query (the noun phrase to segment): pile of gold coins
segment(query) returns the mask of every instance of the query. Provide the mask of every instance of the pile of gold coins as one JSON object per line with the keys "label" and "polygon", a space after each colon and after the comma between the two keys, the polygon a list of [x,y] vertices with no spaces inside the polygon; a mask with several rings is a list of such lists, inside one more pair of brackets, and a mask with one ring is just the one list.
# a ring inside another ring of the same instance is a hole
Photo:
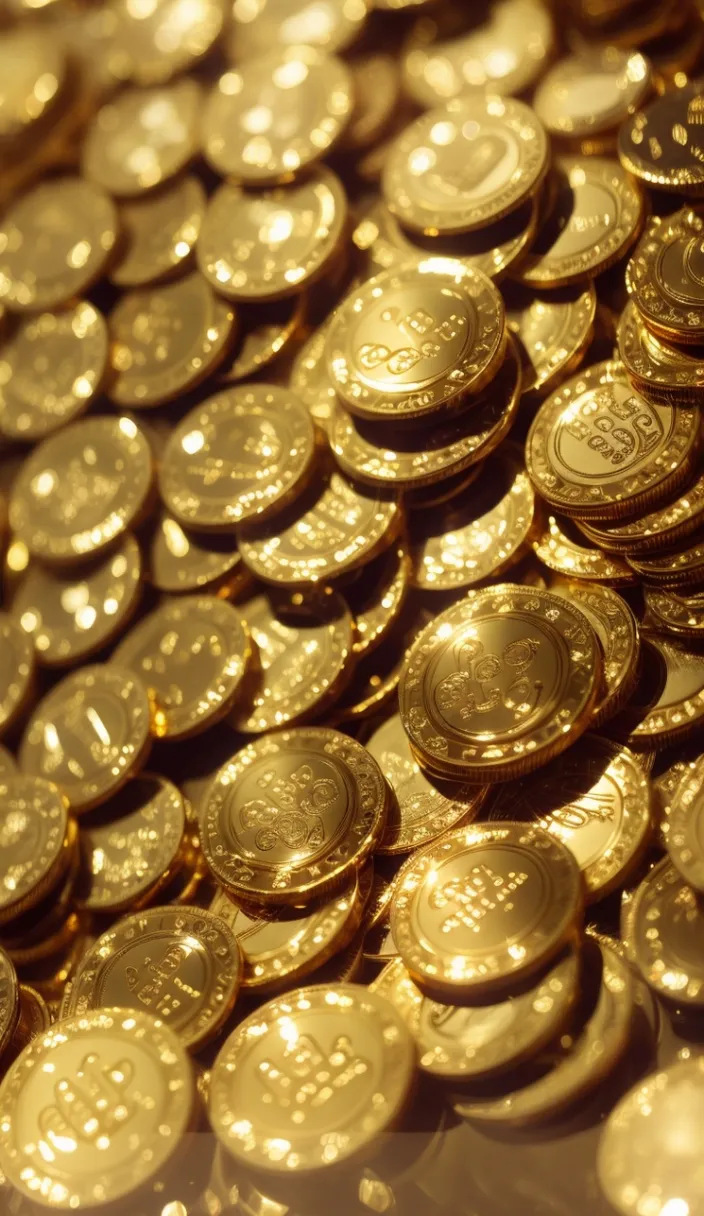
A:
{"label": "pile of gold coins", "polygon": [[704,3],[692,0],[149,0],[1,0],[0,34],[0,1210],[16,1216],[55,1211],[158,1216],[318,1216],[396,1212],[401,1216],[704,1216],[704,1172],[704,276]]}

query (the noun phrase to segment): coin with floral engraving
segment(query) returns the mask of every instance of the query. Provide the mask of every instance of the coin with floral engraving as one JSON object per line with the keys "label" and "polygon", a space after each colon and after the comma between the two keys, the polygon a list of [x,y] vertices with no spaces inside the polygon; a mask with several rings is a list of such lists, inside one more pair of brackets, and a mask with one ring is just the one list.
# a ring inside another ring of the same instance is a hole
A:
{"label": "coin with floral engraving", "polygon": [[143,197],[120,203],[119,216],[122,232],[122,242],[119,260],[109,274],[112,282],[123,288],[141,287],[169,277],[189,263],[200,234],[206,203],[206,196],[202,185],[195,176],[186,175]]}
{"label": "coin with floral engraving", "polygon": [[701,638],[704,633],[704,597],[700,592],[689,596],[677,594],[673,591],[653,586],[645,586],[643,591],[649,622],[657,629],[683,637]]}

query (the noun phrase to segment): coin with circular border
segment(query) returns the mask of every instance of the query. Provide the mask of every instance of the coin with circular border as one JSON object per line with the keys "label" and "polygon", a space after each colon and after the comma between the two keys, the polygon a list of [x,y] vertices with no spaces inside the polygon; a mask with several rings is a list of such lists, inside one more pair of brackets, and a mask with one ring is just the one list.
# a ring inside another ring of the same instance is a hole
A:
{"label": "coin with circular border", "polygon": [[667,848],[670,859],[686,882],[700,893],[704,893],[704,766],[701,757],[682,778],[673,795],[668,815]]}
{"label": "coin with circular border", "polygon": [[554,580],[549,589],[558,595],[562,594],[581,609],[589,621],[601,645],[603,658],[603,684],[602,695],[593,712],[591,728],[596,729],[616,713],[628,700],[634,691],[638,680],[640,649],[640,628],[634,613],[624,598],[608,586],[587,584],[570,579],[563,581]]}
{"label": "coin with circular border", "polygon": [[150,750],[151,705],[145,685],[129,671],[111,663],[84,667],[71,673],[49,691],[32,714],[24,733],[19,753],[19,761],[22,772],[55,782],[75,813],[80,813],[100,804],[119,789],[145,762]]}
{"label": "coin with circular border", "polygon": [[14,966],[4,950],[0,948],[0,1054],[4,1053],[10,1042],[17,1026],[20,1009],[19,986]]}
{"label": "coin with circular border", "polygon": [[25,461],[13,484],[9,510],[11,527],[17,538],[25,543],[30,554],[43,562],[66,566],[90,559],[111,544],[142,516],[152,490],[153,463],[149,444],[137,425],[130,418],[105,416],[82,419],[44,440]]}
{"label": "coin with circular border", "polygon": [[328,372],[325,354],[326,341],[331,319],[328,319],[323,325],[308,336],[293,360],[289,380],[290,387],[305,404],[314,420],[320,427],[327,431],[337,399],[336,393]]}
{"label": "coin with circular border", "polygon": [[219,371],[218,380],[223,385],[250,379],[296,347],[304,332],[307,301],[305,293],[280,301],[273,301],[257,304],[250,303],[239,318],[240,323],[234,357]]}
{"label": "coin with circular border", "polygon": [[56,785],[40,778],[23,774],[11,774],[0,779],[0,815],[4,844],[0,873],[0,924],[4,924],[38,904],[45,894],[59,882],[69,863],[72,850],[67,847],[70,824],[66,801]]}
{"label": "coin with circular border", "polygon": [[637,581],[637,576],[626,563],[617,556],[607,553],[583,538],[569,519],[547,514],[543,526],[532,542],[534,552],[543,564],[558,574],[568,577],[575,577],[597,583],[603,582],[615,586],[628,585]]}
{"label": "coin with circular border", "polygon": [[202,592],[228,599],[232,598],[247,587],[251,579],[241,560],[234,537],[230,535],[201,534],[183,530],[179,522],[166,511],[161,510],[155,520],[148,547],[148,576],[154,587],[165,594],[183,594]]}
{"label": "coin with circular border", "polygon": [[652,75],[649,60],[639,52],[608,46],[565,57],[548,70],[537,87],[533,103],[538,116],[550,134],[572,138],[596,135],[613,131],[642,105],[652,90]]}
{"label": "coin with circular border", "polygon": [[700,593],[687,597],[678,595],[665,589],[645,586],[643,590],[644,599],[649,621],[653,627],[667,633],[695,639],[704,637],[704,596]]}
{"label": "coin with circular border", "polygon": [[144,89],[127,89],[101,107],[90,123],[83,143],[82,170],[86,178],[120,198],[135,196],[167,182],[188,165],[198,152],[202,91],[194,79],[184,78],[169,85]]}
{"label": "coin with circular border", "polygon": [[665,857],[650,870],[637,889],[629,914],[628,951],[646,982],[663,998],[680,1006],[701,1008],[704,1004],[704,967],[702,963],[701,944],[704,927],[704,911],[695,891],[687,883],[669,858]]}
{"label": "coin with circular border", "polygon": [[210,286],[197,271],[173,282],[137,290],[124,294],[110,313],[111,362],[114,375],[108,389],[111,400],[119,406],[146,409],[171,401],[207,378],[225,358],[234,333],[236,320],[234,309],[215,294]]}
{"label": "coin with circular border", "polygon": [[0,735],[4,734],[25,710],[31,698],[34,684],[35,666],[35,655],[32,643],[18,623],[7,614],[0,613]]}
{"label": "coin with circular border", "polygon": [[582,360],[593,335],[597,298],[592,283],[583,288],[567,288],[560,292],[534,293],[511,283],[504,292],[507,326],[520,354],[522,373],[521,390],[523,394],[538,392],[554,386],[556,381],[575,370]]}
{"label": "coin with circular border", "polygon": [[556,162],[557,186],[554,203],[532,247],[517,272],[520,282],[527,286],[539,288],[561,287],[588,281],[618,261],[636,240],[640,232],[644,216],[644,202],[639,188],[616,161],[594,157],[562,157]]}
{"label": "coin with circular border", "polygon": [[408,265],[377,275],[351,292],[335,312],[326,336],[326,357],[331,383],[350,411],[369,420],[419,418],[459,402],[467,394],[476,394],[492,380],[504,359],[506,344],[503,302],[499,291],[486,276],[450,259],[430,258],[416,265]]}
{"label": "coin with circular border", "polygon": [[676,349],[651,333],[643,321],[634,301],[629,299],[619,321],[617,334],[619,355],[625,366],[628,374],[638,391],[654,399],[684,406],[693,406],[699,401],[704,382],[704,353],[701,358],[695,357],[703,352],[690,353],[687,349]]}
{"label": "coin with circular border", "polygon": [[101,276],[116,244],[118,229],[117,211],[111,200],[95,185],[76,176],[64,176],[39,183],[11,204],[0,223],[0,301],[13,311],[53,309],[83,292]]}
{"label": "coin with circular border", "polygon": [[296,723],[317,715],[333,702],[351,674],[353,660],[354,624],[350,611],[342,596],[328,588],[320,595],[269,596],[258,589],[237,604],[256,648],[254,661],[246,677],[237,703],[229,719],[234,730],[246,734],[257,734]]}
{"label": "coin with circular border", "polygon": [[353,649],[355,656],[361,656],[380,645],[397,621],[406,601],[411,575],[411,561],[406,542],[404,538],[368,564],[344,586],[344,597],[353,615],[355,630]]}
{"label": "coin with circular border", "polygon": [[531,109],[523,102],[491,95],[456,99],[419,117],[395,140],[382,175],[382,194],[391,212],[410,230],[440,235],[467,232],[501,218],[537,191],[549,167],[549,142],[544,128]]}
{"label": "coin with circular border", "polygon": [[[202,118],[202,142],[205,158],[217,173],[249,186],[265,186],[288,180],[323,157],[338,141],[350,120],[354,104],[351,74],[348,67],[339,59],[312,46],[302,44],[268,50],[251,62],[242,61],[240,67],[228,69],[214,86],[205,102]],[[264,127],[252,118],[258,114],[267,116]]]}
{"label": "coin with circular border", "polygon": [[312,9],[309,0],[258,0],[254,9],[248,0],[234,0],[232,7],[232,20],[228,34],[228,50],[233,61],[237,62],[270,52],[273,45],[290,46],[309,44],[329,52],[345,50],[362,33],[370,4],[365,0],[346,0],[341,4],[334,0],[319,0]]}
{"label": "coin with circular border", "polygon": [[210,785],[202,811],[202,847],[208,865],[218,881],[241,898],[264,903],[297,904],[344,885],[374,847],[383,830],[389,791],[377,762],[360,743],[335,731],[322,728],[298,728],[272,734],[247,746],[220,769]]}
{"label": "coin with circular border", "polygon": [[635,250],[626,270],[626,287],[643,320],[658,338],[690,344],[704,343],[704,291],[701,265],[704,242],[704,215],[686,207],[666,219],[656,219],[651,222]]}
{"label": "coin with circular border", "polygon": [[226,389],[195,407],[174,429],[165,447],[159,471],[159,489],[165,505],[182,524],[205,531],[227,528],[270,518],[292,502],[309,482],[316,455],[315,427],[308,411],[289,389],[269,384],[256,384]]}
{"label": "coin with circular border", "polygon": [[704,193],[704,168],[699,157],[699,130],[704,112],[704,105],[699,87],[695,82],[684,87],[670,90],[642,110],[637,111],[622,127],[619,134],[618,149],[620,160],[629,172],[649,185],[663,191],[685,192],[688,196],[698,196]]}
{"label": "coin with circular border", "polygon": [[541,827],[519,823],[502,825],[478,824],[456,829],[417,853],[396,887],[391,905],[391,928],[401,958],[422,994],[449,1003],[474,1004],[498,998],[552,961],[573,934],[582,916],[583,892],[579,868],[571,852]]}
{"label": "coin with circular border", "polygon": [[406,658],[399,688],[400,712],[413,747],[443,773],[481,784],[520,776],[563,751],[587,728],[601,691],[602,662],[598,640],[584,614],[566,599],[540,589],[503,584],[473,592],[440,614],[420,633]]}
{"label": "coin with circular border", "polygon": [[37,660],[42,667],[63,667],[84,660],[99,651],[124,629],[137,607],[142,591],[142,558],[138,543],[127,533],[117,548],[74,573],[63,573],[32,562],[20,582],[12,600],[12,614],[33,643]]}
{"label": "coin with circular border", "polygon": [[[55,1210],[69,1211],[124,1198],[156,1177],[173,1160],[194,1117],[195,1087],[191,1065],[174,1032],[146,1012],[102,1009],[80,1017],[61,1020],[25,1048],[6,1075],[0,1087],[0,1160],[3,1173],[26,1200],[33,1202],[38,1194],[49,1195]],[[84,1120],[70,1102],[56,1108],[56,1087],[61,1095],[82,1095],[86,1086],[91,1096],[83,1110],[95,1110],[95,1137],[106,1137],[111,1153],[99,1171],[96,1167],[94,1138],[82,1139]],[[56,1119],[69,1138],[75,1135],[75,1150],[66,1162],[39,1150],[45,1130],[43,1118]],[[151,1101],[142,1097],[146,1078]],[[122,1121],[114,1119],[114,1110],[125,1111]]]}
{"label": "coin with circular border", "polygon": [[208,202],[197,248],[198,265],[203,275],[215,290],[232,300],[247,302],[279,300],[296,294],[325,274],[330,262],[339,252],[347,217],[347,202],[342,182],[327,168],[318,168],[301,180],[290,185],[253,193],[229,183],[222,184]]}
{"label": "coin with circular border", "polygon": [[568,380],[541,405],[532,423],[526,443],[526,462],[529,475],[539,493],[556,509],[587,519],[611,520],[636,516],[672,497],[691,475],[693,462],[699,450],[700,432],[698,412],[651,402],[634,391],[620,362],[598,363]]}
{"label": "coin with circular border", "polygon": [[32,441],[41,439],[84,413],[104,382],[108,356],[108,336],[104,317],[90,304],[83,301],[62,313],[45,313],[23,319],[0,353],[0,430],[7,438]]}
{"label": "coin with circular border", "polygon": [[609,723],[608,732],[619,738],[624,738],[628,745],[638,751],[659,748],[694,733],[704,718],[704,657],[677,638],[658,634],[648,629],[641,633],[641,677],[631,699],[619,715]]}
{"label": "coin with circular border", "polygon": [[704,475],[700,475],[695,481],[686,486],[680,496],[673,501],[632,521],[612,524],[609,520],[594,524],[580,520],[579,525],[587,537],[604,548],[624,553],[629,557],[659,560],[651,551],[671,549],[691,533],[698,532],[704,522]]}
{"label": "coin with circular border", "polygon": [[222,30],[226,7],[218,0],[197,0],[184,8],[178,0],[157,0],[145,11],[136,10],[127,0],[114,0],[108,11],[114,23],[111,40],[112,69],[123,79],[145,86],[159,84],[192,67],[209,52]]}
{"label": "coin with circular border", "polygon": [[61,46],[41,26],[29,25],[6,29],[3,39],[0,71],[5,82],[2,100],[0,104],[0,140],[11,147],[21,138],[31,137],[57,108],[65,86],[67,70],[66,56]]}
{"label": "coin with circular border", "polygon": [[16,763],[13,755],[9,750],[0,744],[0,779],[4,779],[16,773],[17,769]]}
{"label": "coin with circular border", "polygon": [[229,602],[212,595],[191,595],[167,599],[131,629],[114,651],[112,661],[133,671],[149,689],[155,706],[152,730],[157,737],[173,741],[195,735],[207,729],[228,713],[239,691],[252,655],[251,642],[247,628],[239,613]]}
{"label": "coin with circular border", "polygon": [[200,180],[192,175],[186,175],[144,197],[120,203],[119,216],[122,235],[119,260],[110,273],[111,282],[123,288],[135,288],[149,285],[171,276],[191,260],[199,237],[206,208],[206,195]]}

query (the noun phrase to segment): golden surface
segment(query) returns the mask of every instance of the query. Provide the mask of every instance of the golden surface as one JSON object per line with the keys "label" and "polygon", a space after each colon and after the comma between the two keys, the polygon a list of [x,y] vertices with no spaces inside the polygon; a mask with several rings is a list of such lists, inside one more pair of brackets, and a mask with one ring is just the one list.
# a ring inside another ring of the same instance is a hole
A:
{"label": "golden surface", "polygon": [[4,32],[0,54],[0,73],[4,82],[0,100],[0,139],[3,143],[23,137],[27,137],[32,127],[39,123],[57,104],[65,82],[67,66],[61,47],[40,28],[31,25]]}
{"label": "golden surface", "polygon": [[603,690],[594,712],[591,725],[594,730],[610,719],[632,696],[638,679],[640,654],[640,628],[637,618],[626,600],[610,587],[602,584],[593,585],[570,579],[564,582],[554,580],[549,587],[554,593],[563,595],[581,609],[591,624],[601,646],[603,661]]}
{"label": "golden surface", "polygon": [[307,44],[329,51],[343,51],[362,31],[370,5],[364,0],[232,0],[232,25],[230,35],[230,48],[233,59],[237,61],[269,52],[273,44],[283,46]]}
{"label": "golden surface", "polygon": [[654,397],[684,405],[693,404],[698,398],[699,390],[704,384],[704,358],[698,358],[699,351],[692,352],[675,348],[648,330],[634,302],[629,300],[620,318],[617,335],[619,355],[636,387]]}
{"label": "golden surface", "polygon": [[665,220],[651,222],[635,251],[627,270],[626,285],[643,319],[656,335],[664,339],[688,343],[700,343],[704,338],[704,286],[701,267],[704,221],[696,209],[684,208]]}
{"label": "golden surface", "polygon": [[35,666],[33,646],[18,623],[3,612],[0,616],[0,733],[4,733],[24,710],[32,694]]}
{"label": "golden surface", "polygon": [[534,99],[536,113],[551,134],[574,137],[589,136],[613,130],[633,113],[648,96],[651,86],[651,72],[648,60],[641,54],[608,46],[594,51],[568,57],[560,61],[548,71],[538,86]]}
{"label": "golden surface", "polygon": [[218,0],[190,0],[187,5],[178,0],[155,0],[144,6],[135,4],[133,0],[114,0],[108,11],[115,21],[112,46],[111,67],[117,75],[141,85],[160,84],[193,65],[208,52],[223,27],[224,5]]}
{"label": "golden surface", "polygon": [[0,829],[3,841],[2,859],[0,863],[0,923],[6,922],[39,902],[48,889],[52,887],[65,869],[67,862],[66,840],[69,827],[67,804],[56,785],[38,777],[11,773],[0,780]]}
{"label": "golden surface", "polygon": [[233,536],[228,533],[218,534],[195,534],[184,530],[180,523],[163,509],[159,514],[150,538],[148,561],[150,580],[158,590],[169,594],[196,592],[202,592],[230,598],[249,583],[250,577],[244,567]]}
{"label": "golden surface", "polygon": [[189,263],[199,237],[206,206],[206,194],[200,182],[195,176],[187,175],[142,198],[123,202],[118,209],[122,233],[121,257],[110,273],[111,281],[121,287],[141,287],[170,276]]}
{"label": "golden surface", "polygon": [[559,293],[552,291],[539,294],[512,284],[505,294],[507,307],[506,320],[509,331],[519,351],[522,370],[521,389],[523,393],[537,392],[554,386],[555,382],[574,370],[580,363],[592,338],[597,299],[593,284],[582,288],[571,288]]}
{"label": "golden surface", "polygon": [[699,154],[699,128],[701,124],[702,106],[701,95],[696,84],[688,83],[683,87],[668,92],[634,115],[623,126],[619,134],[618,150],[622,162],[629,172],[659,190],[676,191],[683,189],[693,196],[699,196],[704,188],[704,171]]}
{"label": "golden surface", "polygon": [[533,542],[534,551],[544,565],[558,574],[568,577],[576,577],[593,582],[604,582],[610,585],[619,586],[635,582],[637,576],[626,563],[616,555],[607,553],[585,538],[570,519],[548,514],[541,529]]}
{"label": "golden surface", "polygon": [[622,726],[627,732],[627,742],[638,750],[646,750],[651,746],[659,747],[693,732],[704,714],[704,657],[677,638],[654,633],[649,630],[642,633],[641,676],[632,698],[615,722],[615,728],[621,738]]}
{"label": "golden surface", "polygon": [[412,563],[406,542],[402,540],[388,549],[367,565],[345,585],[344,595],[354,617],[355,635],[353,650],[355,655],[360,656],[379,646],[396,622],[405,605],[412,573]]}
{"label": "golden surface", "polygon": [[4,950],[0,949],[0,1050],[4,1051],[13,1035],[18,1021],[20,1006],[19,986],[14,966]]}
{"label": "golden surface", "polygon": [[647,983],[658,993],[680,1005],[701,1008],[704,1003],[704,970],[701,953],[701,938],[704,925],[704,913],[695,891],[685,881],[666,856],[652,868],[637,889],[629,915],[629,953]]}
{"label": "golden surface", "polygon": [[699,892],[704,892],[704,805],[701,763],[697,762],[690,771],[685,774],[675,790],[669,810],[668,819],[667,847],[670,858],[686,881]]}

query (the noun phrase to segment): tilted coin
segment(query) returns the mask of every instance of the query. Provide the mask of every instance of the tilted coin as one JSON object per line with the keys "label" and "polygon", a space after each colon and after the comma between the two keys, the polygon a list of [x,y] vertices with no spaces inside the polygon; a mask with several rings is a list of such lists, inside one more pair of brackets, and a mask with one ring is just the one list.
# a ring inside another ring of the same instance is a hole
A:
{"label": "tilted coin", "polygon": [[306,295],[302,293],[296,296],[279,301],[250,303],[239,318],[240,323],[235,349],[235,355],[219,373],[220,384],[230,384],[251,378],[293,349],[297,349],[305,330],[305,320],[307,301]]}
{"label": "tilted coin", "polygon": [[704,217],[694,209],[684,208],[666,219],[651,221],[628,264],[626,275],[626,283],[629,293],[645,323],[660,338],[691,344],[704,342],[704,239]]}
{"label": "tilted coin", "polygon": [[245,899],[270,903],[297,904],[342,885],[371,851],[382,833],[389,792],[378,764],[360,743],[337,732],[321,728],[298,728],[270,735],[241,750],[214,776],[202,814],[202,848],[212,873],[227,888]]}
{"label": "tilted coin", "polygon": [[0,944],[18,968],[43,961],[73,941],[80,931],[80,918],[74,911],[73,900],[79,865],[78,826],[75,820],[70,820],[64,843],[65,853],[68,860],[57,884],[51,887],[36,904],[12,918],[11,922],[3,926],[0,937]]}
{"label": "tilted coin", "polygon": [[603,677],[604,685],[601,698],[594,711],[591,726],[595,730],[616,713],[633,693],[638,679],[640,648],[640,629],[634,613],[623,597],[609,587],[598,584],[594,586],[570,580],[563,582],[554,581],[550,588],[555,594],[563,594],[582,610],[592,626],[601,645],[603,657]]}
{"label": "tilted coin", "polygon": [[698,400],[701,389],[704,385],[704,353],[674,348],[647,328],[633,299],[629,299],[621,315],[617,331],[619,355],[637,390],[658,400],[690,407]]}
{"label": "tilted coin", "polygon": [[291,368],[289,383],[291,388],[304,403],[318,425],[327,430],[337,398],[327,367],[325,352],[327,333],[331,322],[330,318],[308,337],[296,355]]}
{"label": "tilted coin", "polygon": [[110,273],[111,281],[121,287],[130,288],[141,287],[169,277],[180,268],[188,264],[200,234],[206,206],[206,195],[201,183],[195,176],[185,175],[144,197],[121,203],[118,211],[123,237],[119,260]]}
{"label": "tilted coin", "polygon": [[632,521],[622,522],[600,521],[596,523],[580,520],[580,527],[590,539],[608,550],[626,553],[629,558],[649,560],[651,550],[670,550],[685,537],[699,529],[704,522],[704,475],[700,475],[696,480],[689,482],[674,500]]}
{"label": "tilted coin", "polygon": [[103,106],[92,119],[83,142],[82,169],[86,177],[117,197],[130,197],[152,189],[170,180],[194,158],[198,148],[198,128],[202,99],[200,87],[193,79],[184,78],[169,85],[144,89],[127,89]]}
{"label": "tilted coin", "polygon": [[11,774],[0,778],[0,820],[3,842],[3,852],[0,864],[0,924],[4,924],[24,911],[37,905],[45,894],[57,884],[68,866],[73,849],[69,847],[69,820],[66,801],[55,784],[39,778],[22,774]]}
{"label": "tilted coin", "polygon": [[89,303],[83,301],[60,313],[43,313],[23,320],[3,348],[0,357],[0,430],[7,438],[33,441],[41,439],[85,412],[103,382],[108,358],[107,327],[101,314]]}
{"label": "tilted coin", "polygon": [[388,130],[398,108],[401,91],[401,77],[395,56],[382,52],[372,50],[358,52],[352,55],[348,61],[352,76],[354,106],[351,118],[341,142],[341,149],[345,151],[357,151],[375,146]]}
{"label": "tilted coin", "polygon": [[118,221],[115,206],[102,190],[76,176],[65,176],[37,184],[8,208],[0,224],[0,302],[14,310],[47,310],[65,303],[91,286],[101,275],[116,243]]}
{"label": "tilted coin", "polygon": [[704,1004],[704,968],[701,951],[702,934],[704,930],[704,911],[700,899],[671,862],[668,856],[650,870],[637,889],[628,917],[628,931],[627,941],[629,953],[646,982],[660,995],[679,1005],[701,1008]]}
{"label": "tilted coin", "polygon": [[234,0],[232,9],[233,21],[229,34],[228,48],[235,62],[269,52],[273,45],[287,46],[309,44],[328,51],[342,51],[359,36],[363,29],[369,6],[368,0],[347,0],[342,4],[325,0],[312,9],[308,0],[260,0],[253,9],[248,0]]}
{"label": "tilted coin", "polygon": [[6,82],[0,107],[0,139],[5,143],[29,136],[31,132],[57,105],[65,83],[67,68],[66,58],[57,42],[40,26],[28,25],[8,29],[2,43],[2,60],[0,69]]}
{"label": "tilted coin", "polygon": [[[0,1163],[4,1174],[30,1203],[37,1200],[64,1212],[124,1198],[157,1176],[175,1156],[194,1115],[195,1087],[191,1065],[176,1036],[168,1027],[145,1012],[101,1009],[81,1017],[63,1019],[29,1045],[12,1065],[0,1087]],[[53,1151],[41,1151],[49,1143],[56,1145]],[[102,1149],[98,1164],[95,1154]]]}
{"label": "tilted coin", "polygon": [[619,556],[607,553],[584,538],[570,519],[552,514],[547,514],[544,524],[532,542],[534,552],[542,563],[557,574],[620,587],[637,581],[635,573]]}
{"label": "tilted coin", "polygon": [[[300,45],[267,50],[255,59],[225,72],[214,86],[205,103],[202,122],[203,151],[209,164],[222,175],[248,185],[266,185],[288,180],[321,158],[339,139],[351,117],[353,106],[352,79],[348,68],[342,61],[311,46]],[[264,126],[252,115],[267,115]]]}
{"label": "tilted coin", "polygon": [[704,189],[704,169],[699,154],[699,130],[704,112],[704,104],[698,84],[688,83],[684,87],[671,90],[631,117],[622,127],[619,134],[619,157],[629,172],[657,189],[699,195]]}
{"label": "tilted coin", "polygon": [[402,539],[367,565],[345,584],[344,597],[354,617],[355,639],[352,647],[355,655],[360,656],[377,647],[386,637],[397,621],[405,603],[410,584],[412,568],[406,542]]}
{"label": "tilted coin", "polygon": [[119,70],[120,77],[141,85],[160,84],[192,66],[208,52],[220,33],[224,18],[224,7],[215,0],[196,0],[183,9],[178,0],[155,0],[146,12],[135,10],[127,0],[117,0],[108,11],[115,22],[111,46],[115,71]]}
{"label": "tilted coin", "polygon": [[212,913],[195,907],[154,907],[125,917],[118,924],[101,935],[84,955],[74,976],[63,1016],[82,1016],[99,1008],[111,1007],[146,1011],[169,1026],[184,1047],[192,1051],[199,1050],[215,1036],[233,1008],[241,978],[242,962],[239,947],[230,926]]}
{"label": "tilted coin", "polygon": [[704,716],[704,656],[686,646],[683,641],[647,630],[641,634],[641,676],[629,703],[608,725],[609,733],[625,740],[629,746],[639,751],[655,746],[659,748],[693,733]]}
{"label": "tilted coin", "polygon": [[171,594],[185,594],[200,591],[229,599],[249,584],[250,576],[244,567],[237,548],[235,538],[230,534],[196,533],[184,530],[179,522],[165,510],[161,510],[156,517],[150,537],[148,555],[148,575],[153,585],[160,591]]}
{"label": "tilted coin", "polygon": [[643,104],[651,89],[651,71],[649,61],[640,53],[608,46],[589,52],[566,57],[550,68],[541,81],[535,93],[534,104],[537,115],[551,134],[559,136],[582,137],[613,131]]}
{"label": "tilted coin", "polygon": [[159,470],[159,489],[166,506],[182,524],[206,531],[267,519],[289,504],[307,483],[316,453],[315,427],[308,411],[290,390],[269,384],[256,384],[225,390],[206,400],[186,415],[174,429],[166,445]]}
{"label": "tilted coin", "polygon": [[697,594],[687,597],[661,588],[645,586],[643,590],[644,600],[650,622],[656,629],[683,637],[700,638],[704,635],[704,596]]}
{"label": "tilted coin", "polygon": [[417,638],[406,660],[399,690],[400,713],[414,748],[429,759],[429,766],[479,784],[522,775],[563,751],[585,730],[601,691],[602,662],[597,637],[579,609],[562,598],[536,588],[501,584],[471,593],[435,618]]}
{"label": "tilted coin", "polygon": [[296,294],[325,274],[330,262],[339,253],[347,216],[347,201],[342,183],[328,168],[318,168],[299,182],[255,193],[228,182],[220,186],[208,203],[197,248],[198,264],[202,273],[214,289],[230,299],[245,302],[276,300]]}
{"label": "tilted coin", "polygon": [[637,516],[675,494],[688,478],[701,441],[698,412],[650,402],[634,391],[620,362],[599,363],[573,377],[549,396],[535,415],[526,443],[526,464],[536,488],[552,506],[569,514],[591,520],[610,520]]}
{"label": "tilted coin", "polygon": [[326,338],[326,356],[332,385],[352,412],[372,420],[418,418],[460,401],[464,394],[477,393],[493,378],[505,354],[504,305],[499,291],[486,276],[451,259],[431,257],[415,265],[409,265],[374,276],[346,298],[334,314]]}
{"label": "tilted coin", "polygon": [[19,997],[19,986],[14,966],[4,950],[0,949],[0,1053],[3,1053],[11,1040],[16,1028],[19,1015],[20,1004]]}
{"label": "tilted coin", "polygon": [[[410,1097],[415,1061],[414,1043],[399,1014],[387,1000],[358,985],[326,984],[306,987],[269,1002],[237,1027],[223,1046],[212,1069],[209,1104],[210,1121],[217,1137],[240,1164],[291,1178],[295,1174],[324,1169],[372,1148],[383,1132],[392,1129]],[[246,1130],[235,1112],[247,1109]]]}
{"label": "tilted coin", "polygon": [[522,102],[490,95],[450,100],[446,107],[437,107],[414,121],[394,142],[383,173],[382,194],[390,210],[408,229],[440,235],[471,231],[503,216],[536,192],[547,171],[549,159],[547,134],[532,110]]}
{"label": "tilted coin", "polygon": [[146,686],[129,671],[114,664],[99,664],[81,668],[67,676],[45,696],[34,711],[26,727],[20,749],[19,762],[23,772],[55,782],[75,812],[83,812],[104,801],[144,764],[151,748],[150,730],[151,708]]}
{"label": "tilted coin", "polygon": [[243,619],[231,604],[213,595],[190,595],[166,600],[131,629],[114,652],[113,661],[135,672],[149,689],[155,703],[153,732],[158,736],[174,740],[198,734],[222,718],[232,706],[251,658],[251,642]]}
{"label": "tilted coin", "polygon": [[700,591],[704,577],[704,544],[701,530],[697,530],[692,537],[688,537],[679,543],[677,548],[664,553],[657,552],[638,555],[627,555],[628,564],[646,583],[679,591],[688,589]]}
{"label": "tilted coin", "polygon": [[420,632],[433,616],[430,609],[412,589],[399,616],[385,639],[385,644],[361,656],[356,663],[351,678],[336,701],[332,714],[335,723],[350,723],[374,716],[395,698],[404,667],[406,653]]}
{"label": "tilted coin", "polygon": [[0,779],[4,779],[16,773],[17,769],[15,760],[12,754],[5,746],[0,745]]}
{"label": "tilted coin", "polygon": [[4,734],[26,707],[32,692],[35,668],[34,647],[19,624],[8,615],[1,613],[0,618],[0,734]]}
{"label": "tilted coin", "polygon": [[117,548],[74,571],[62,572],[31,561],[12,599],[13,615],[33,643],[38,662],[44,667],[62,667],[85,659],[101,649],[123,629],[136,608],[141,593],[142,569],[141,551],[134,537],[127,533]]}
{"label": "tilted coin", "polygon": [[574,371],[581,361],[592,336],[597,300],[594,287],[590,284],[583,288],[568,288],[558,294],[554,291],[537,294],[513,284],[506,290],[507,325],[519,352],[522,370],[521,392],[526,393],[541,391],[554,384],[557,379]]}
{"label": "tilted coin", "polygon": [[697,891],[704,893],[704,767],[700,759],[690,771],[686,772],[676,789],[671,803],[668,818],[667,849],[671,860],[685,880]]}
{"label": "tilted coin", "polygon": [[505,994],[552,961],[574,932],[582,911],[582,883],[578,865],[569,850],[539,826],[479,824],[456,829],[416,853],[396,885],[391,907],[391,927],[398,950],[415,983],[426,996],[452,1004],[477,1004]]}
{"label": "tilted coin", "polygon": [[518,273],[519,280],[528,286],[540,288],[558,287],[588,281],[615,263],[635,241],[640,231],[644,214],[644,202],[639,188],[617,162],[596,157],[578,158],[561,157],[556,163],[557,185],[553,205]]}
{"label": "tilted coin", "polygon": [[122,535],[143,513],[152,487],[153,465],[149,444],[137,425],[126,417],[96,416],[79,421],[43,441],[24,462],[13,484],[10,506],[10,522],[15,535],[25,543],[31,555],[49,563],[70,565],[93,557]]}
{"label": "tilted coin", "polygon": [[174,282],[126,293],[118,302],[109,317],[109,329],[112,342],[111,359],[114,377],[109,386],[109,396],[121,407],[148,408],[169,401],[204,380],[223,360],[234,332],[235,314],[231,306],[216,296],[209,285],[198,272],[192,273]]}

